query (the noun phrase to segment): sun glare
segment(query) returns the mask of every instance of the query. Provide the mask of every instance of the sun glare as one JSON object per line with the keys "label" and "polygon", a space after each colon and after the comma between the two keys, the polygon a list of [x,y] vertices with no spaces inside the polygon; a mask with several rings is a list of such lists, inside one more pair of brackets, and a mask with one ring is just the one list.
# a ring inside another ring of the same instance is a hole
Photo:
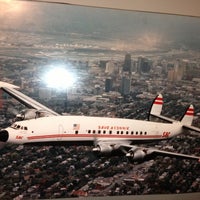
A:
{"label": "sun glare", "polygon": [[48,87],[54,88],[60,90],[65,90],[69,88],[73,85],[75,81],[75,77],[74,74],[73,74],[65,69],[66,68],[59,67],[57,67],[50,70],[50,71],[46,73],[44,77],[44,81]]}
{"label": "sun glare", "polygon": [[13,14],[17,13],[21,13],[23,9],[23,2],[20,2],[12,0],[0,0],[0,4],[1,10],[0,8],[1,14],[4,13],[9,13]]}

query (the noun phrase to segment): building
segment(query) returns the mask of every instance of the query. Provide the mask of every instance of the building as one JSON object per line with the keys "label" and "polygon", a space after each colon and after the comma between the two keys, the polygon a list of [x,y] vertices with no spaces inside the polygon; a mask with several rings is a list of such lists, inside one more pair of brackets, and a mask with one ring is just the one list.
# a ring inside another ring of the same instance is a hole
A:
{"label": "building", "polygon": [[127,54],[126,53],[124,62],[123,67],[123,71],[125,71],[131,73],[132,69],[131,55],[129,54]]}
{"label": "building", "polygon": [[105,72],[106,73],[109,75],[110,75],[114,74],[115,70],[115,64],[111,61],[110,61],[106,63],[106,67]]}
{"label": "building", "polygon": [[130,94],[131,85],[131,81],[130,78],[124,77],[122,77],[121,86],[121,93],[122,95],[126,95]]}
{"label": "building", "polygon": [[183,65],[184,64],[179,61],[181,60],[176,60],[173,67],[171,67],[168,71],[168,80],[171,81],[180,81],[182,80],[185,73],[186,67],[187,66]]}
{"label": "building", "polygon": [[138,68],[137,72],[140,74],[147,73],[149,73],[151,68],[151,61],[146,58],[142,57],[138,57]]}
{"label": "building", "polygon": [[105,81],[105,92],[109,92],[112,91],[113,83],[113,82],[112,78],[107,78]]}
{"label": "building", "polygon": [[52,90],[49,88],[39,88],[39,98],[44,99],[51,99],[52,95]]}

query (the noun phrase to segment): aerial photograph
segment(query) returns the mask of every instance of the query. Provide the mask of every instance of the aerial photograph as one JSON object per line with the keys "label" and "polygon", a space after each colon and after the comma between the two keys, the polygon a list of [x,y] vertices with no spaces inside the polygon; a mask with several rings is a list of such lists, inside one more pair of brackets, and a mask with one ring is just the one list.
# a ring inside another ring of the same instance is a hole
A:
{"label": "aerial photograph", "polygon": [[72,198],[77,197],[95,197],[166,194],[181,194],[200,193],[200,18],[196,17],[110,9],[30,1],[0,0],[0,159],[0,199],[7,200]]}

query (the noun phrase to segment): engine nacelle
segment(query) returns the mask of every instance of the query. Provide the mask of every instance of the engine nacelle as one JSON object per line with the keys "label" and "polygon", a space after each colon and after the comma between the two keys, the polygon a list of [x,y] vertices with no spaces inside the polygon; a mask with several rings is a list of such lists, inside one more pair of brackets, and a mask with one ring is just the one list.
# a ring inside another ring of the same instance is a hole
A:
{"label": "engine nacelle", "polygon": [[26,110],[22,110],[18,115],[17,113],[15,121],[27,120],[36,118],[37,112],[37,110],[35,109],[24,109]]}
{"label": "engine nacelle", "polygon": [[33,109],[24,109],[26,110],[22,110],[18,115],[17,113],[15,121],[19,121],[32,119],[37,118],[49,116],[49,113],[45,111],[41,110]]}
{"label": "engine nacelle", "polygon": [[134,161],[138,161],[143,160],[146,156],[147,155],[145,151],[142,149],[138,149],[134,151],[132,151],[130,150],[126,155],[127,157]]}
{"label": "engine nacelle", "polygon": [[108,154],[112,152],[113,150],[113,149],[110,145],[102,144],[98,144],[94,149],[93,147],[93,152],[95,152],[103,154]]}

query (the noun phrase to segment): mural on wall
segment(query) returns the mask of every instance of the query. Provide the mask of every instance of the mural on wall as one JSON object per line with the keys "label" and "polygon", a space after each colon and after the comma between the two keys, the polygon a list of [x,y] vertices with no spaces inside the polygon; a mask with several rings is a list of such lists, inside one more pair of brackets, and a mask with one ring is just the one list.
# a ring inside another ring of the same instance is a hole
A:
{"label": "mural on wall", "polygon": [[[191,104],[195,106],[195,119],[193,124],[199,128],[200,96],[200,18],[160,14],[84,7],[34,2],[23,2],[0,0],[0,80],[19,86],[24,93],[60,114],[71,115],[80,115],[147,120],[149,111],[153,100],[158,93],[162,93],[164,97],[163,113],[167,116],[179,120],[184,113],[187,106]],[[124,156],[98,157],[92,153],[90,146],[36,146],[8,145],[0,151],[0,175],[1,179],[0,188],[0,198],[59,198],[81,196],[97,196],[182,193],[200,192],[200,175],[199,162],[166,157],[156,157],[151,160],[139,163],[131,163]],[[198,134],[189,131],[171,140],[145,145],[181,153],[200,155],[199,147],[200,139]],[[16,117],[26,108],[1,90],[0,95],[0,128],[10,126]]]}

